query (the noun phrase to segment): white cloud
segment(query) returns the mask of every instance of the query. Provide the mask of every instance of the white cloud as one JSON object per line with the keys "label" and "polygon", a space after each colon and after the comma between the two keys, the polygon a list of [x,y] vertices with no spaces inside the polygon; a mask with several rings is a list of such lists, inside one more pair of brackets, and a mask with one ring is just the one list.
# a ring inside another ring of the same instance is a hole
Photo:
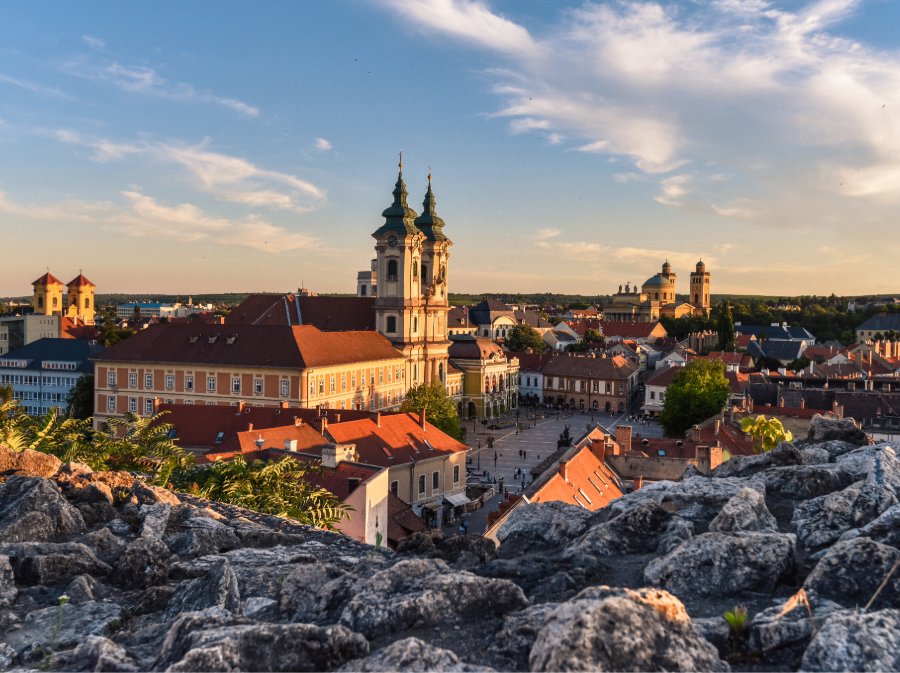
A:
{"label": "white cloud", "polygon": [[676,199],[686,194],[690,191],[688,186],[693,177],[685,173],[680,175],[674,176],[661,180],[661,185],[663,192],[663,196],[654,197],[659,202],[668,205],[679,205]]}
{"label": "white cloud", "polygon": [[561,230],[553,228],[543,228],[538,230],[538,231],[534,238],[540,240],[556,237],[562,234]]}
{"label": "white cloud", "polygon": [[109,202],[96,202],[92,203],[79,200],[71,199],[59,204],[41,205],[22,205],[10,200],[4,192],[0,191],[0,213],[25,218],[49,221],[90,222],[98,222],[108,213],[114,209],[114,205]]}
{"label": "white cloud", "polygon": [[106,43],[101,39],[86,35],[82,35],[83,39],[87,44],[87,45],[93,49],[100,51],[104,50],[106,47]]}
{"label": "white cloud", "polygon": [[320,150],[325,151],[332,149],[332,144],[324,138],[318,138],[315,142],[316,148]]}
{"label": "white cloud", "polygon": [[234,98],[218,96],[208,92],[198,92],[193,85],[184,83],[171,83],[157,73],[155,69],[144,66],[123,65],[114,61],[98,62],[88,58],[78,58],[65,63],[62,69],[70,75],[92,80],[108,82],[127,92],[136,93],[184,102],[199,103],[216,103],[248,116],[254,117],[259,115],[259,109]]}
{"label": "white cloud", "polygon": [[[687,164],[716,166],[717,177],[695,174],[689,207],[774,227],[887,225],[900,195],[900,51],[876,48],[827,32],[860,10],[863,0],[810,0],[787,9],[766,0],[721,0],[676,4],[642,0],[585,4],[530,32],[510,14],[501,17],[480,0],[401,1],[387,3],[429,37],[439,35],[497,53],[497,62],[486,70],[496,81],[493,92],[504,102],[492,116],[508,116],[513,134],[538,131],[574,139],[574,150],[630,160],[643,173],[667,173]],[[686,195],[687,183],[667,183],[657,200],[673,203]]]}
{"label": "white cloud", "polygon": [[3,82],[26,89],[38,94],[50,96],[67,100],[75,100],[72,96],[68,95],[56,88],[49,87],[28,81],[19,79],[0,73],[0,82]]}
{"label": "white cloud", "polygon": [[296,212],[307,212],[326,198],[326,192],[315,185],[290,174],[264,169],[245,159],[209,151],[204,144],[194,146],[144,142],[135,144],[114,142],[106,139],[89,137],[67,130],[55,130],[50,134],[64,143],[82,145],[95,150],[92,160],[99,162],[120,160],[132,155],[145,157],[161,163],[175,163],[186,169],[193,178],[198,189],[211,194],[220,200],[276,210],[290,210]]}

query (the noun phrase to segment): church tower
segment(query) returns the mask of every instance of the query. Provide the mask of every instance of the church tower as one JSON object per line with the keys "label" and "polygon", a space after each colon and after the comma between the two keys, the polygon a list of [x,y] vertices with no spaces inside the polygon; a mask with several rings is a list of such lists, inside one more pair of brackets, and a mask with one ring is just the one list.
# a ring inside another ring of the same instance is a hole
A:
{"label": "church tower", "polygon": [[696,271],[690,274],[690,302],[695,308],[702,309],[707,313],[710,308],[710,273],[707,272],[704,264],[701,259],[696,266]]}
{"label": "church tower", "polygon": [[34,288],[33,303],[34,314],[47,315],[62,315],[63,309],[63,303],[62,292],[64,285],[48,271],[47,273],[32,283]]}
{"label": "church tower", "polygon": [[433,194],[426,195],[426,210],[431,199],[430,213],[424,213],[421,221],[427,232],[418,229],[416,212],[407,205],[408,194],[403,180],[401,155],[400,170],[393,194],[393,203],[382,214],[386,222],[374,232],[376,255],[375,273],[378,279],[378,289],[375,301],[376,328],[406,356],[408,363],[407,386],[430,382],[434,376],[445,380],[449,343],[446,336],[448,310],[446,284],[440,273],[446,275],[447,249],[450,243],[441,231],[444,222],[434,214]]}
{"label": "church tower", "polygon": [[85,324],[93,324],[95,307],[94,303],[95,285],[81,274],[67,284],[68,290],[68,306],[66,311],[66,315],[72,318],[80,316]]}

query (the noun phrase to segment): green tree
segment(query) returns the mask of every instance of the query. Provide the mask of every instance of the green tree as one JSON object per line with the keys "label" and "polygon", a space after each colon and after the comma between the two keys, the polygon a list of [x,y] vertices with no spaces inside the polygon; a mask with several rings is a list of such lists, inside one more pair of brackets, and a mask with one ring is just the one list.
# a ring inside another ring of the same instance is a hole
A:
{"label": "green tree", "polygon": [[675,375],[665,394],[663,409],[660,414],[660,421],[666,435],[670,437],[681,437],[692,426],[713,416],[721,411],[731,396],[731,390],[721,362],[699,359],[688,364]]}
{"label": "green tree", "polygon": [[588,303],[581,301],[577,302],[573,302],[567,307],[572,310],[584,310],[588,309]]}
{"label": "green tree", "polygon": [[793,436],[791,432],[784,429],[780,420],[775,418],[767,419],[763,414],[755,418],[745,418],[740,421],[743,432],[752,435],[754,442],[754,449],[757,453],[770,451],[783,441],[789,442],[793,440]]}
{"label": "green tree", "polygon": [[795,359],[789,363],[786,367],[786,369],[796,372],[802,371],[808,368],[812,360],[804,356],[800,357]]}
{"label": "green tree", "polygon": [[605,342],[605,336],[601,334],[598,330],[591,328],[586,329],[583,339],[587,343],[601,343]]}
{"label": "green tree", "polygon": [[85,420],[89,419],[93,416],[94,410],[94,379],[93,375],[85,375],[77,379],[75,386],[69,392],[66,397],[67,407],[67,414],[71,417],[78,419]]}
{"label": "green tree", "polygon": [[426,420],[443,432],[459,441],[464,441],[466,432],[460,426],[457,411],[440,380],[434,379],[431,384],[421,383],[410,388],[400,409],[401,412],[419,413],[423,408],[426,412]]}
{"label": "green tree", "polygon": [[765,329],[762,329],[757,335],[757,339],[761,341],[765,341],[769,339],[768,335]]}
{"label": "green tree", "polygon": [[509,330],[505,339],[505,343],[506,347],[515,352],[523,352],[530,347],[534,353],[543,353],[547,347],[540,332],[534,328],[526,324],[519,324]]}
{"label": "green tree", "polygon": [[719,349],[723,351],[733,351],[735,346],[735,340],[734,321],[731,309],[729,303],[726,301],[721,309],[718,321],[717,328],[719,340]]}
{"label": "green tree", "polygon": [[852,330],[845,330],[841,333],[839,341],[844,345],[847,346],[854,344],[856,339],[855,332]]}

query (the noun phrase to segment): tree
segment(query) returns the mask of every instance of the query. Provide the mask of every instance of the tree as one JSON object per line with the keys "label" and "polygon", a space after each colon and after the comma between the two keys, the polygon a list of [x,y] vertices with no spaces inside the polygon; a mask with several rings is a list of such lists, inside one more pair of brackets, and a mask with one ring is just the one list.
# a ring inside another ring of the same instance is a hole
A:
{"label": "tree", "polygon": [[724,369],[721,362],[699,359],[688,364],[675,375],[665,394],[663,409],[660,414],[660,421],[666,435],[672,437],[681,437],[692,426],[721,412],[731,395],[730,385],[724,374]]}
{"label": "tree", "polygon": [[723,351],[730,351],[734,350],[735,344],[734,320],[730,306],[726,300],[721,310],[718,321],[717,328],[719,340],[719,349]]}
{"label": "tree", "polygon": [[784,429],[781,422],[775,418],[768,419],[762,414],[755,419],[745,418],[740,421],[743,432],[750,434],[754,441],[754,449],[757,453],[770,451],[784,441],[790,442],[794,439],[791,432]]}
{"label": "tree", "polygon": [[587,343],[605,343],[605,336],[601,334],[598,330],[591,328],[586,329],[583,339]]}
{"label": "tree", "polygon": [[506,347],[515,352],[523,352],[530,347],[534,353],[543,353],[547,347],[540,332],[534,328],[526,324],[519,324],[509,330],[505,339],[505,343]]}
{"label": "tree", "polygon": [[570,304],[568,308],[572,310],[584,310],[588,309],[588,303],[580,301],[576,302]]}
{"label": "tree", "polygon": [[786,367],[786,369],[796,372],[802,371],[808,368],[812,360],[804,356],[800,357],[795,359],[789,363]]}
{"label": "tree", "polygon": [[69,392],[66,398],[67,406],[67,414],[74,418],[85,420],[89,419],[93,416],[94,410],[94,377],[91,375],[85,375],[77,379],[75,386]]}
{"label": "tree", "polygon": [[757,335],[757,339],[761,341],[769,340],[769,338],[765,329],[762,329]]}
{"label": "tree", "polygon": [[429,384],[421,383],[410,388],[400,409],[401,412],[419,413],[423,408],[426,412],[426,420],[443,432],[459,441],[463,441],[465,437],[464,429],[460,427],[459,420],[455,406],[449,397],[440,379],[435,379]]}

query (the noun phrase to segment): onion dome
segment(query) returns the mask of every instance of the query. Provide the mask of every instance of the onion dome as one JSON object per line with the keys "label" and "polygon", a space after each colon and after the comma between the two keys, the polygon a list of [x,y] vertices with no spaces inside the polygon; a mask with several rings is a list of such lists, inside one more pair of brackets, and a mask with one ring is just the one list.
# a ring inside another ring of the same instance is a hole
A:
{"label": "onion dome", "polygon": [[417,234],[421,233],[415,225],[416,212],[407,205],[407,198],[408,194],[402,176],[402,152],[401,154],[400,169],[397,181],[393,191],[394,199],[392,205],[383,211],[382,215],[385,219],[385,223],[373,233],[373,237],[392,231],[399,234]]}
{"label": "onion dome", "polygon": [[448,240],[446,235],[443,234],[442,229],[445,223],[435,212],[436,201],[431,186],[431,175],[429,171],[428,180],[428,186],[423,205],[423,211],[422,215],[415,219],[415,224],[422,232],[428,240],[437,241]]}

